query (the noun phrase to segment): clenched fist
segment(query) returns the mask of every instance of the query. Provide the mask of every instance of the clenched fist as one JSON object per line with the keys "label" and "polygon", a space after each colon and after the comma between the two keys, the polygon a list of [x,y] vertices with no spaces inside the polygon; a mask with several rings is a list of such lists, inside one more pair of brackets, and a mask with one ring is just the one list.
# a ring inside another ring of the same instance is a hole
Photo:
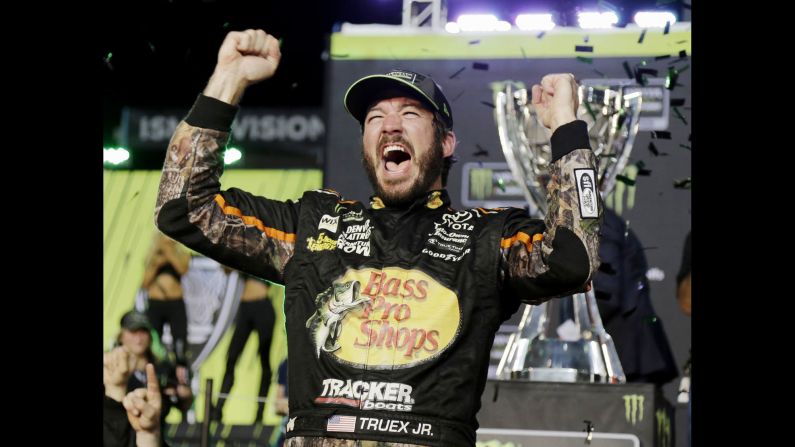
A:
{"label": "clenched fist", "polygon": [[241,32],[235,31],[228,33],[219,50],[217,66],[203,94],[231,104],[237,104],[248,86],[272,77],[278,67],[281,56],[278,40],[273,36],[266,33],[262,29],[256,30],[250,29]]}
{"label": "clenched fist", "polygon": [[532,103],[539,119],[543,125],[551,129],[552,133],[560,126],[576,120],[576,114],[578,107],[578,86],[572,74],[548,74],[542,78],[541,84],[535,84],[532,88]]}

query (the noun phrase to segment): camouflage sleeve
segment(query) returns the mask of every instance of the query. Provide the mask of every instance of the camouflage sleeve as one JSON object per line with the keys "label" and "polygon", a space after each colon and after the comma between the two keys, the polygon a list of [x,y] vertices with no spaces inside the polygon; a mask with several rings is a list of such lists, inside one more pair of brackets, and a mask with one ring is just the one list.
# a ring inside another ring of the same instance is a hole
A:
{"label": "camouflage sleeve", "polygon": [[[223,171],[222,151],[229,138],[230,133],[222,128],[231,125],[231,118],[227,116],[228,123],[219,124],[216,104],[200,97],[186,120],[180,123],[170,141],[161,177],[155,212],[155,223],[162,232],[194,250],[233,268],[276,282],[281,282],[284,268],[294,251],[296,226],[299,204],[291,201],[281,202],[257,196],[235,188],[221,192],[220,177]],[[192,124],[201,124],[209,127],[199,127]]]}
{"label": "camouflage sleeve", "polygon": [[598,268],[599,229],[604,215],[596,181],[596,159],[589,145],[586,125],[581,120],[559,127],[552,139],[553,161],[550,165],[550,179],[547,185],[548,211],[543,222],[536,219],[530,219],[517,209],[507,218],[501,243],[502,272],[506,289],[522,301],[534,304],[556,297],[585,291]]}

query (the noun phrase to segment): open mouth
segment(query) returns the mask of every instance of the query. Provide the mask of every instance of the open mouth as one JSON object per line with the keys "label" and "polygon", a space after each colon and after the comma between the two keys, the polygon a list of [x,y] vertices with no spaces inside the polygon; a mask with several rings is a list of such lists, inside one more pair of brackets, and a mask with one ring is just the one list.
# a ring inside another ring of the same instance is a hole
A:
{"label": "open mouth", "polygon": [[408,169],[410,165],[411,155],[403,146],[395,144],[388,144],[383,148],[382,158],[386,171],[395,173],[404,171]]}

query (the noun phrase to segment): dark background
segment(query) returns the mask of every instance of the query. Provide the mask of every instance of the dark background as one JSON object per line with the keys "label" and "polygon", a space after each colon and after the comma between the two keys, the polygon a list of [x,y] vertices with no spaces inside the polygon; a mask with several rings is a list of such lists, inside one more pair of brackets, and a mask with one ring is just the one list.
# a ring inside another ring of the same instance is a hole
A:
{"label": "dark background", "polygon": [[[402,0],[259,1],[237,0],[166,0],[128,1],[101,3],[99,15],[99,50],[94,60],[101,65],[103,123],[103,142],[106,147],[118,145],[121,107],[164,108],[183,108],[189,106],[205,85],[214,67],[218,49],[227,31],[261,28],[282,40],[282,58],[279,69],[266,85],[247,92],[241,104],[268,107],[319,107],[323,105],[324,68],[328,35],[343,22],[362,24],[370,23],[401,24]],[[596,1],[447,0],[448,16],[451,21],[466,12],[488,12],[511,22],[518,12],[533,10],[553,10],[559,27],[569,23],[576,26],[574,15],[579,5],[597,5]],[[637,8],[656,9],[658,1],[653,0],[611,0],[610,4],[622,13],[621,25],[631,18]],[[662,3],[659,7],[674,11],[683,20],[689,20],[690,8],[677,1]],[[161,159],[133,168],[160,169]]]}

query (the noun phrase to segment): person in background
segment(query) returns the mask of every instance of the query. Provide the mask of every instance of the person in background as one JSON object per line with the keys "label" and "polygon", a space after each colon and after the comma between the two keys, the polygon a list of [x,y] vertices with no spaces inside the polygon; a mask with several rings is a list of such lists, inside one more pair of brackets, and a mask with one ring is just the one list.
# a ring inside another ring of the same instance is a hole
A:
{"label": "person in background", "polygon": [[[149,377],[146,372],[146,364],[154,365],[162,398],[160,416],[160,426],[165,425],[165,419],[171,408],[175,407],[184,412],[190,407],[193,401],[193,394],[188,382],[187,375],[181,374],[169,360],[156,358],[152,350],[152,327],[145,314],[135,311],[129,311],[121,318],[121,329],[117,339],[117,346],[105,355],[105,380],[106,409],[118,411],[118,405],[126,394],[140,388],[147,388],[147,381]],[[119,424],[114,426],[113,431],[121,444],[116,445],[124,445],[125,435],[123,427]],[[108,402],[109,398],[116,402]],[[119,422],[117,418],[111,420]]]}
{"label": "person in background", "polygon": [[610,208],[606,208],[599,250],[601,265],[594,279],[594,289],[596,301],[605,330],[613,339],[619,359],[628,382],[646,382],[661,386],[679,376],[678,368],[663,326],[652,305],[650,285],[646,275],[648,265],[641,242],[631,228]]}
{"label": "person in background", "polygon": [[[244,286],[235,322],[235,327],[227,353],[226,369],[220,390],[220,394],[229,394],[234,384],[235,367],[252,331],[256,331],[258,336],[258,352],[261,368],[261,378],[260,382],[258,407],[254,422],[261,424],[265,405],[264,399],[267,394],[271,381],[270,350],[275,320],[275,313],[272,302],[268,297],[269,285],[265,282],[251,275],[241,273],[244,282]],[[221,421],[226,397],[219,397],[216,405],[213,409],[212,419]]]}
{"label": "person in background", "polygon": [[163,339],[164,324],[169,324],[173,341],[168,347],[169,353],[183,375],[188,373],[187,345],[187,316],[181,283],[181,277],[187,272],[190,261],[190,254],[176,242],[159,232],[155,236],[146,263],[142,285],[148,296],[148,303],[146,314],[151,324],[162,341]]}

